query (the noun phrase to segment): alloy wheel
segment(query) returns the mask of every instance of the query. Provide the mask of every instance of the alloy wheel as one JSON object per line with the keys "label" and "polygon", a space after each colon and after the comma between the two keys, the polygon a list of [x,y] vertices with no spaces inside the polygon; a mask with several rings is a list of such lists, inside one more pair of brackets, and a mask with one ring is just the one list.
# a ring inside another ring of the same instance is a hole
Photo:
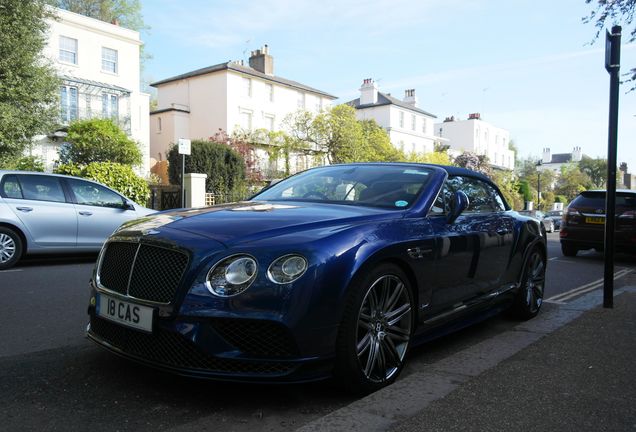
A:
{"label": "alloy wheel", "polygon": [[380,383],[390,379],[399,371],[407,351],[411,336],[412,322],[412,307],[408,290],[403,282],[397,276],[391,275],[384,275],[375,281],[368,290],[363,300],[358,316],[358,324],[356,332],[356,351],[360,368],[367,379],[376,383]]}
{"label": "alloy wheel", "polygon": [[540,253],[534,252],[528,260],[527,275],[525,282],[525,300],[530,312],[535,314],[541,306],[543,298],[545,279],[545,265],[542,257]]}
{"label": "alloy wheel", "polygon": [[14,257],[16,250],[16,245],[14,239],[8,235],[0,232],[0,263],[5,263],[9,261]]}

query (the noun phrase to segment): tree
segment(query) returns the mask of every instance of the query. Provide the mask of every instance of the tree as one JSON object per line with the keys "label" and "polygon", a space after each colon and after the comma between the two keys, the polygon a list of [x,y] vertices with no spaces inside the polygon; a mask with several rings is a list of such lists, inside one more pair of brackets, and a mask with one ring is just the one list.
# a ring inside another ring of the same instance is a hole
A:
{"label": "tree", "polygon": [[587,157],[583,157],[579,164],[578,163],[579,168],[583,173],[587,174],[593,184],[593,187],[604,188],[606,184],[607,176],[607,172],[608,166],[607,159],[603,159],[599,158],[594,159]]}
{"label": "tree", "polygon": [[383,128],[379,126],[375,120],[364,120],[360,122],[361,126],[362,137],[361,150],[358,161],[363,162],[386,161],[394,162],[404,159],[404,155],[391,144],[389,136]]}
{"label": "tree", "polygon": [[[623,24],[630,27],[634,22],[634,16],[636,12],[636,0],[585,0],[587,4],[594,3],[595,7],[588,16],[583,18],[583,23],[593,23],[597,29],[594,39],[596,41],[605,27],[614,24]],[[632,68],[628,74],[625,74],[629,76],[628,81],[632,82],[632,86],[630,91],[636,89],[636,68]],[[634,42],[636,39],[636,26],[628,30],[629,38],[629,42]]]}
{"label": "tree", "polygon": [[424,163],[434,164],[441,165],[453,165],[450,157],[446,151],[435,151],[427,153],[422,153],[412,152],[405,156],[405,160],[409,162]]}
{"label": "tree", "polygon": [[[185,173],[202,173],[207,174],[206,185],[206,191],[234,199],[235,195],[244,193],[245,181],[245,163],[241,155],[226,144],[208,140],[192,140],[191,145],[191,155],[186,156]],[[181,176],[182,156],[178,152],[178,148],[175,144],[169,151],[167,158],[169,162],[169,176],[171,184],[181,184]]]}
{"label": "tree", "polygon": [[474,153],[470,152],[464,152],[455,158],[454,163],[455,165],[475,171],[480,172],[488,176],[491,176],[491,169],[489,163],[488,157],[484,155],[478,155]]}
{"label": "tree", "polygon": [[519,184],[513,171],[496,169],[492,171],[491,178],[499,188],[502,194],[513,210],[520,210],[524,208],[524,198],[519,191]]}
{"label": "tree", "polygon": [[50,14],[47,9],[45,0],[3,0],[0,4],[0,82],[0,157],[19,155],[31,143],[33,136],[50,132],[57,120],[57,102],[59,82],[51,65],[42,60],[42,51],[46,45],[48,26],[45,20]]}
{"label": "tree", "polygon": [[132,140],[110,119],[87,119],[74,122],[69,126],[67,138],[68,144],[62,146],[60,150],[60,162],[64,164],[71,163],[82,165],[86,165],[92,162],[112,162],[127,165],[139,165],[143,157],[136,143]]}
{"label": "tree", "polygon": [[140,0],[53,0],[53,4],[58,7],[76,13],[110,23],[116,22],[123,27],[138,31],[145,30],[149,28],[144,22],[141,12],[142,9]]}
{"label": "tree", "polygon": [[561,173],[556,183],[555,192],[558,195],[562,195],[566,197],[568,201],[571,201],[578,193],[586,190],[592,188],[592,182],[587,174],[583,173],[579,168],[577,164],[572,163],[561,166]]}

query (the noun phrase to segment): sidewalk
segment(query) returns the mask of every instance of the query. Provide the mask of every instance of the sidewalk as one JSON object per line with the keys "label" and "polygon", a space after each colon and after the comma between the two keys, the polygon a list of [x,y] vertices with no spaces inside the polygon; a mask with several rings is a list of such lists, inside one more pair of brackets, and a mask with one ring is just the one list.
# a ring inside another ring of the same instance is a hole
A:
{"label": "sidewalk", "polygon": [[597,290],[571,303],[548,308],[535,319],[520,324],[513,329],[409,375],[390,386],[302,427],[301,431],[455,431],[519,431],[534,430],[557,431],[636,431],[636,285],[617,290],[613,309],[602,309],[602,292]]}

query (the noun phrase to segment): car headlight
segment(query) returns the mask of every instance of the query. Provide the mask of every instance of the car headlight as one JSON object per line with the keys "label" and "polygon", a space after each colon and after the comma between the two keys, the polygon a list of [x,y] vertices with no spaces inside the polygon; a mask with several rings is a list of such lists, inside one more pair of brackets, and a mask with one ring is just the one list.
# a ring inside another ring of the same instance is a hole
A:
{"label": "car headlight", "polygon": [[236,255],[224,259],[218,263],[208,272],[206,284],[208,289],[212,294],[223,297],[230,297],[242,293],[252,284],[256,277],[257,273],[257,263],[252,257],[245,255]]}
{"label": "car headlight", "polygon": [[290,283],[298,279],[306,270],[308,266],[307,261],[305,258],[299,255],[285,255],[275,260],[270,266],[267,273],[270,280],[275,283],[279,284]]}

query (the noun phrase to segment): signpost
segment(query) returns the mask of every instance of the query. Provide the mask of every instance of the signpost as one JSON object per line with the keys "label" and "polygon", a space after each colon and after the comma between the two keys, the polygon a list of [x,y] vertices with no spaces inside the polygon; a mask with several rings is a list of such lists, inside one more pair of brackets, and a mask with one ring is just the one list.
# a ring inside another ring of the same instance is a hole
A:
{"label": "signpost", "polygon": [[614,26],[611,31],[606,33],[605,56],[605,67],[610,75],[609,125],[608,126],[608,164],[607,179],[605,234],[604,256],[604,281],[603,308],[613,308],[614,274],[614,249],[616,186],[617,143],[619,97],[619,87],[621,26]]}
{"label": "signpost", "polygon": [[185,156],[191,154],[191,139],[178,138],[178,153],[182,155],[181,186],[181,207],[185,207],[186,198],[185,197],[184,183],[185,167]]}

